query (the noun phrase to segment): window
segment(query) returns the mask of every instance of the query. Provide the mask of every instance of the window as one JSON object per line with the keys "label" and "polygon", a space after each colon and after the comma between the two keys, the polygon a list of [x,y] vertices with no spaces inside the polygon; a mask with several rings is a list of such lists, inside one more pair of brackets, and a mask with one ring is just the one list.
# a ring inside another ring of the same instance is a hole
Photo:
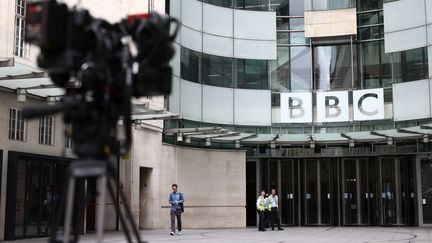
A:
{"label": "window", "polygon": [[71,135],[72,129],[72,128],[71,124],[66,124],[65,127],[65,145],[64,143],[65,148],[72,148],[73,144]]}
{"label": "window", "polygon": [[222,57],[210,55],[202,54],[202,83],[212,85],[224,87],[232,87],[232,62],[233,64],[232,58]]}
{"label": "window", "polygon": [[9,112],[9,139],[12,140],[24,141],[24,135],[25,123],[20,110],[15,109],[10,107]]}
{"label": "window", "polygon": [[181,77],[186,80],[193,82],[199,82],[199,64],[200,60],[199,53],[182,47],[181,52]]}
{"label": "window", "polygon": [[268,89],[268,67],[267,61],[263,60],[235,59],[235,85],[236,88],[255,89]]}
{"label": "window", "polygon": [[[337,89],[342,90],[352,89],[354,73],[353,67],[356,68],[356,52],[351,53],[351,45],[336,45],[334,46],[318,46],[314,48],[314,80],[315,90],[333,90]],[[352,51],[355,51],[354,47]]]}
{"label": "window", "polygon": [[49,145],[53,145],[54,122],[54,117],[52,116],[44,116],[46,117],[41,117],[39,121],[39,143],[42,144]]}
{"label": "window", "polygon": [[21,57],[25,57],[25,46],[24,39],[25,19],[25,8],[26,4],[25,0],[16,0],[16,7],[15,26],[15,30],[14,37],[15,35],[14,50],[14,55]]}

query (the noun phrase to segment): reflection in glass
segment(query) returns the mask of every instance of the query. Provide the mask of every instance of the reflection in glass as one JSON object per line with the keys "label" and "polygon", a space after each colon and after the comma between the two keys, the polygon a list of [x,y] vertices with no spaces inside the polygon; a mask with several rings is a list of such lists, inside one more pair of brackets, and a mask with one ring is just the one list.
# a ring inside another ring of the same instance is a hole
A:
{"label": "reflection in glass", "polygon": [[305,10],[326,10],[341,9],[352,8],[356,7],[355,0],[306,0],[305,3]]}
{"label": "reflection in glass", "polygon": [[233,0],[201,0],[202,2],[223,7],[231,7],[229,8],[233,7]]}
{"label": "reflection in glass", "polygon": [[278,17],[277,16],[276,21],[277,30],[289,30],[290,26],[290,19],[288,18],[282,17]]}
{"label": "reflection in glass", "polygon": [[383,0],[357,0],[357,10],[360,11],[364,11],[378,9],[382,9],[383,7]]}
{"label": "reflection in glass", "polygon": [[359,26],[368,25],[373,25],[383,23],[383,12],[381,11],[377,11],[375,12],[371,12],[358,14],[358,18]]}
{"label": "reflection in glass", "polygon": [[271,89],[275,91],[285,92],[292,91],[306,91],[310,90],[311,78],[311,61],[310,48],[308,47],[298,46],[300,47],[278,47],[277,51],[278,55],[277,60],[269,62],[271,83]]}
{"label": "reflection in glass", "polygon": [[304,30],[304,18],[290,18],[289,21],[289,26],[290,30]]}
{"label": "reflection in glass", "polygon": [[291,52],[291,56],[290,60],[291,66],[290,78],[291,82],[290,83],[290,87],[292,91],[306,91],[311,89],[311,68],[312,64],[311,55],[311,49],[308,47],[304,47],[298,46],[300,47],[290,47]]}
{"label": "reflection in glass", "polygon": [[304,1],[294,0],[289,0],[289,15],[292,16],[304,16],[304,10],[305,5]]}
{"label": "reflection in glass", "polygon": [[365,42],[359,44],[360,52],[360,79],[362,83],[362,88],[372,88],[383,87],[388,86],[392,84],[391,63],[391,55],[384,52],[384,41],[375,41],[373,42]]}
{"label": "reflection in glass", "polygon": [[270,61],[269,64],[270,71],[271,87],[272,90],[283,92],[288,92],[290,88],[289,85],[290,76],[289,59],[290,55],[289,54],[289,47],[278,47],[277,50],[277,60],[275,61]]}
{"label": "reflection in glass", "polygon": [[193,82],[199,82],[199,53],[194,51],[189,50],[185,48],[181,48],[181,78]]}
{"label": "reflection in glass", "polygon": [[303,45],[308,43],[308,41],[305,37],[305,33],[303,32],[290,32],[290,44],[301,44]]}
{"label": "reflection in glass", "polygon": [[203,55],[202,60],[202,83],[206,84],[225,87],[232,87],[232,59],[228,58],[210,55]]}
{"label": "reflection in glass", "polygon": [[336,46],[319,46],[314,48],[314,81],[315,89],[320,90],[349,89],[352,88],[352,82],[351,49],[350,45],[338,45]]}
{"label": "reflection in glass", "polygon": [[267,0],[234,0],[234,7],[240,9],[248,10],[263,11],[269,10],[269,1]]}
{"label": "reflection in glass", "polygon": [[364,40],[383,39],[384,37],[384,25],[378,25],[380,26],[363,27],[359,28],[358,31],[358,39],[360,40]]}
{"label": "reflection in glass", "polygon": [[290,33],[288,32],[277,32],[277,44],[284,45],[290,44]]}
{"label": "reflection in glass", "polygon": [[234,79],[236,88],[257,89],[268,89],[268,78],[267,61],[263,60],[255,60],[239,59],[235,59],[235,75]]}

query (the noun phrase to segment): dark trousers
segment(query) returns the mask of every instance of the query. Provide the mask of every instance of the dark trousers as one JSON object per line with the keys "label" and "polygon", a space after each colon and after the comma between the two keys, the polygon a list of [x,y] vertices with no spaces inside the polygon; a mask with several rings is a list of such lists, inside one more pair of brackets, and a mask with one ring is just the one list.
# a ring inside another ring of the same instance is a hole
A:
{"label": "dark trousers", "polygon": [[270,211],[266,209],[265,212],[265,227],[268,228],[269,228],[270,224],[271,211],[270,213]]}
{"label": "dark trousers", "polygon": [[177,211],[170,210],[171,222],[171,231],[174,232],[175,232],[175,218],[177,218],[177,226],[179,233],[182,229],[181,214],[182,213],[180,209],[175,210]]}
{"label": "dark trousers", "polygon": [[272,207],[271,211],[270,212],[270,225],[273,230],[274,228],[274,224],[276,223],[278,228],[281,228],[280,224],[280,220],[278,214],[278,208],[276,207]]}
{"label": "dark trousers", "polygon": [[265,223],[265,212],[263,211],[258,210],[259,222],[259,230],[260,230],[264,229]]}

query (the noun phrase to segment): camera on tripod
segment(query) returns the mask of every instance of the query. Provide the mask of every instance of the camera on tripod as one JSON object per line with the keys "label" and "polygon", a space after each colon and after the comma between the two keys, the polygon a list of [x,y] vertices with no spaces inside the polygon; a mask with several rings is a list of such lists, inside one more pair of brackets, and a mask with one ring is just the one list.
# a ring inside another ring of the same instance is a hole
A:
{"label": "camera on tripod", "polygon": [[[146,15],[132,16],[116,24],[111,24],[103,20],[94,18],[86,10],[70,9],[65,4],[50,0],[41,0],[28,3],[27,9],[25,41],[40,47],[41,53],[38,58],[38,65],[47,71],[55,84],[61,87],[67,87],[70,77],[77,76],[84,63],[92,62],[96,65],[90,68],[97,72],[102,64],[106,69],[108,64],[120,77],[122,73],[122,65],[119,61],[123,58],[122,47],[126,44],[124,38],[130,37],[137,51],[134,56],[126,57],[133,63],[132,84],[135,97],[154,95],[165,95],[171,93],[171,82],[172,70],[168,64],[174,53],[174,49],[171,45],[177,30],[172,34],[169,32],[171,23],[176,20],[153,13]],[[97,88],[94,81],[106,79],[108,75],[101,73],[87,77],[85,73],[81,82],[89,88]],[[86,84],[87,80],[93,84]]]}
{"label": "camera on tripod", "polygon": [[[79,159],[71,163],[68,169],[67,196],[61,204],[65,207],[63,230],[57,232],[62,216],[58,215],[52,231],[50,242],[61,243],[78,242],[77,222],[82,221],[84,216],[80,209],[84,208],[83,197],[75,197],[75,190],[79,195],[85,193],[83,188],[74,190],[78,180],[85,180],[91,178],[97,178],[102,188],[99,193],[102,203],[105,199],[106,186],[113,201],[117,201],[116,190],[119,194],[126,215],[122,215],[119,204],[115,207],[128,241],[132,242],[129,229],[135,236],[138,243],[142,241],[123,191],[119,189],[116,169],[112,162],[117,157],[128,153],[132,141],[131,98],[154,95],[168,95],[171,91],[172,70],[168,63],[174,54],[173,42],[178,31],[179,25],[178,21],[155,13],[131,16],[117,23],[112,24],[104,20],[92,17],[88,11],[75,8],[70,9],[63,3],[59,3],[54,0],[37,0],[27,4],[26,14],[25,41],[39,46],[41,51],[37,60],[39,67],[47,71],[55,85],[66,89],[66,94],[59,103],[43,107],[25,108],[22,114],[27,119],[58,113],[62,113],[64,121],[71,124],[72,130],[73,151]],[[101,243],[105,211],[103,202],[98,209],[97,228],[97,239]],[[118,147],[117,124],[122,118],[125,137]],[[70,242],[70,234],[72,230],[72,221],[74,221],[74,238]],[[172,25],[175,29],[170,32]]]}

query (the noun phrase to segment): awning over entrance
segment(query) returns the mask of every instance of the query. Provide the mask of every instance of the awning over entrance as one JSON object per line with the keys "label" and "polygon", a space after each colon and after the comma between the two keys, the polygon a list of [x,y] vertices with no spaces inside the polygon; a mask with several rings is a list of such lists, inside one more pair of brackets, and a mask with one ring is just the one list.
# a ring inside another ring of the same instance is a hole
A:
{"label": "awning over entrance", "polygon": [[[32,95],[39,98],[51,101],[57,97],[61,98],[65,93],[64,89],[56,87],[46,72],[36,67],[34,67],[17,62],[13,57],[11,58],[0,57],[0,88],[9,90],[17,94],[17,100],[19,95],[25,96],[28,95]],[[177,118],[178,115],[170,112],[165,109],[153,106],[152,106],[150,101],[146,101],[135,99],[131,101],[133,105],[132,120],[156,120]]]}
{"label": "awning over entrance", "polygon": [[182,136],[187,136],[192,139],[201,140],[212,141],[220,143],[240,143],[246,145],[267,145],[271,146],[280,145],[292,146],[299,145],[309,145],[312,147],[316,144],[349,144],[353,146],[357,143],[384,143],[391,144],[395,141],[399,140],[416,139],[423,139],[424,142],[429,142],[429,136],[432,136],[432,124],[425,125],[400,129],[381,130],[340,133],[323,133],[301,134],[266,134],[244,133],[233,132],[220,127],[216,127],[212,129],[200,128],[188,128],[170,129],[165,131],[165,135]]}

